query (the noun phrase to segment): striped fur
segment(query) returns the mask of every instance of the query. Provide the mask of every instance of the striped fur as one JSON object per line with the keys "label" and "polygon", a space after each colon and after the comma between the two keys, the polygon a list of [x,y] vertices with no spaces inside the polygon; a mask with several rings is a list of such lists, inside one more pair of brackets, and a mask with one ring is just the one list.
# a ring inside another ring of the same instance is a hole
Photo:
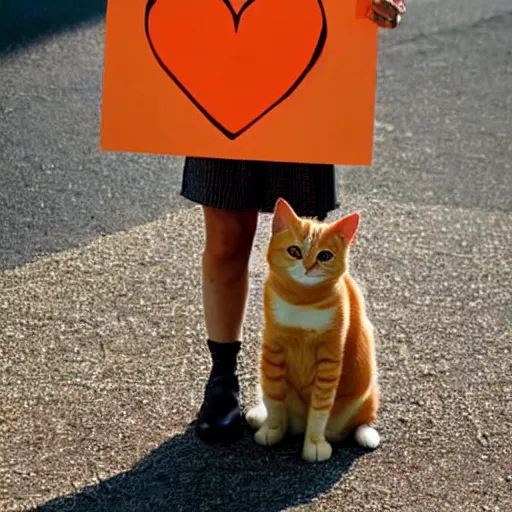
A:
{"label": "striped fur", "polygon": [[[376,448],[379,443],[378,433],[370,426],[376,419],[379,396],[375,356],[373,328],[366,314],[364,300],[357,284],[348,272],[348,253],[358,228],[359,216],[354,214],[330,224],[299,218],[285,201],[278,200],[273,223],[273,234],[268,251],[269,274],[265,284],[264,297],[265,326],[261,354],[260,379],[262,402],[248,413],[247,420],[257,429],[255,440],[264,446],[279,443],[286,433],[304,434],[303,457],[306,461],[317,462],[329,459],[332,452],[330,442],[338,441],[355,431],[357,442],[369,448]],[[323,251],[329,251],[333,257],[325,262],[317,256]],[[288,249],[294,245],[291,255]]]}

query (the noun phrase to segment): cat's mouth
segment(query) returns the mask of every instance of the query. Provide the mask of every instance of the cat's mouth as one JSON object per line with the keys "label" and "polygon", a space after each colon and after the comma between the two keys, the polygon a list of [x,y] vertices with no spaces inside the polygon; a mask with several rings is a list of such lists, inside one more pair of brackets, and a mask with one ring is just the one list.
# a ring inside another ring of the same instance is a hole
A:
{"label": "cat's mouth", "polygon": [[321,283],[326,280],[326,276],[315,269],[311,269],[307,270],[302,266],[297,265],[290,268],[289,271],[290,277],[296,282],[304,286],[313,286]]}

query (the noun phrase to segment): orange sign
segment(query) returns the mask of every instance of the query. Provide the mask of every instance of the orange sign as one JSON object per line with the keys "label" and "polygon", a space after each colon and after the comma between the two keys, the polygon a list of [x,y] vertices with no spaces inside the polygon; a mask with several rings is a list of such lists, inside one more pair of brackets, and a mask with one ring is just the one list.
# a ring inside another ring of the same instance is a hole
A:
{"label": "orange sign", "polygon": [[261,160],[362,165],[371,165],[372,154],[377,52],[377,26],[365,17],[372,0],[108,0],[102,127],[102,149],[106,150]]}

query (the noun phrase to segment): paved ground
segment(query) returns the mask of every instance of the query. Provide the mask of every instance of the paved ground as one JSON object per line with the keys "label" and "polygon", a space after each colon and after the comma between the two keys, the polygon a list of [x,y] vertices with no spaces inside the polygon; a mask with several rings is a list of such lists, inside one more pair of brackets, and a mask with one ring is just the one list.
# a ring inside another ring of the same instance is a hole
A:
{"label": "paved ground", "polygon": [[[365,286],[379,333],[379,359],[383,397],[380,427],[384,442],[377,452],[366,455],[350,444],[341,446],[332,461],[315,467],[302,464],[295,442],[268,452],[254,445],[249,435],[235,447],[206,447],[196,440],[188,426],[197,411],[208,366],[200,306],[198,267],[203,236],[200,211],[178,197],[181,160],[143,156],[99,154],[98,143],[103,34],[103,2],[31,0],[3,0],[0,11],[0,511],[22,511],[38,505],[41,512],[290,510],[333,511],[512,511],[511,313],[512,309],[512,14],[510,0],[411,1],[409,21],[395,34],[383,34],[381,43],[375,160],[373,168],[340,169],[341,214],[357,207],[363,213],[363,225],[352,263]],[[253,403],[261,316],[259,306],[269,219],[262,220],[253,259],[251,300],[242,365],[246,403]]]}

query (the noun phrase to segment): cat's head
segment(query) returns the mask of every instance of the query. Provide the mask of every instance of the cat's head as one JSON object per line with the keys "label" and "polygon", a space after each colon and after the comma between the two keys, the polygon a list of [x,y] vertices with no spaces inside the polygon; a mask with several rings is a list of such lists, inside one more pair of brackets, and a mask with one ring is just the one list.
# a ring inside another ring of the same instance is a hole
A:
{"label": "cat's head", "polygon": [[274,213],[272,235],[267,254],[267,258],[271,271],[277,274],[280,278],[291,281],[306,287],[311,287],[321,283],[337,281],[347,270],[349,248],[353,242],[358,228],[360,218],[358,213],[351,214],[331,223],[320,222],[312,219],[299,218],[290,205],[282,199],[278,199]]}

